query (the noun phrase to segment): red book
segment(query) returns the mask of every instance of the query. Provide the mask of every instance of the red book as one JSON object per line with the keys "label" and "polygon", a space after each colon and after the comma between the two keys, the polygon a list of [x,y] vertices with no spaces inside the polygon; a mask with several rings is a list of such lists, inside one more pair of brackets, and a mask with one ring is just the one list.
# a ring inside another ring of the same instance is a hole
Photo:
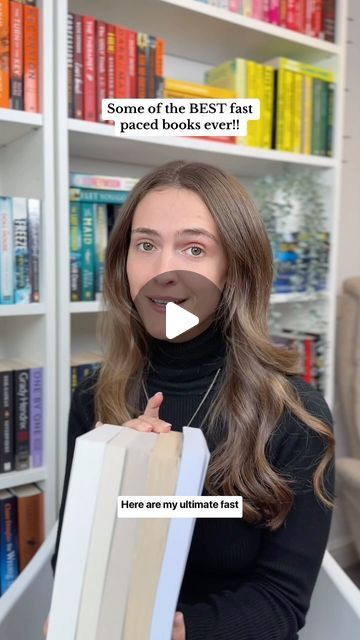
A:
{"label": "red book", "polygon": [[106,98],[115,98],[115,63],[116,41],[116,35],[115,26],[111,24],[106,24],[106,66],[107,70],[106,81]]}
{"label": "red book", "polygon": [[105,21],[97,21],[96,42],[96,56],[97,72],[96,76],[97,92],[97,119],[99,122],[103,122],[102,115],[102,99],[106,99],[107,85],[106,53],[107,43],[107,34]]}
{"label": "red book", "polygon": [[323,28],[324,38],[326,41],[335,42],[335,20],[336,4],[336,0],[324,0],[323,9]]}
{"label": "red book", "polygon": [[306,0],[287,0],[287,28],[299,32],[304,33],[305,29],[305,8]]}
{"label": "red book", "polygon": [[115,59],[115,98],[130,98],[129,91],[128,66],[127,30],[127,29],[121,26],[116,26],[116,36]]}
{"label": "red book", "polygon": [[322,14],[323,6],[323,0],[311,0],[312,5],[311,20],[311,35],[318,38],[321,37],[322,28],[323,24]]}
{"label": "red book", "polygon": [[128,66],[127,70],[129,81],[129,97],[134,98],[138,98],[137,89],[137,32],[132,30],[127,30],[127,40],[128,62]]}
{"label": "red book", "polygon": [[280,0],[280,16],[279,25],[286,28],[287,26],[287,19],[288,1],[290,0]]}
{"label": "red book", "polygon": [[96,61],[95,56],[95,38],[96,28],[95,19],[91,16],[83,16],[83,71],[84,119],[88,121],[96,122],[96,69],[95,65]]}
{"label": "red book", "polygon": [[84,115],[84,107],[83,103],[84,99],[83,94],[83,23],[81,15],[74,14],[74,88],[73,92],[74,96],[74,117],[77,119],[83,119]]}
{"label": "red book", "polygon": [[11,106],[13,109],[24,110],[23,78],[24,74],[23,59],[23,40],[24,36],[23,29],[23,5],[19,2],[10,1],[10,40],[11,44],[10,51],[10,80],[11,86],[10,90],[11,100]]}
{"label": "red book", "polygon": [[36,112],[40,112],[40,91],[39,68],[39,8],[35,6],[24,5],[24,61],[24,103],[25,111]]}
{"label": "red book", "polygon": [[156,94],[156,98],[163,98],[164,76],[164,40],[161,38],[156,38],[156,44],[155,67],[155,74]]}

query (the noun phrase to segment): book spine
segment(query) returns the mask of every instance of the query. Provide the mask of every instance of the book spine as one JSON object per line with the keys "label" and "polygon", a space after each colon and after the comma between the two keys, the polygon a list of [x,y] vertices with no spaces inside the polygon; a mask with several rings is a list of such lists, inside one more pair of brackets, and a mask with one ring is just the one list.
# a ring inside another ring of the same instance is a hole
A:
{"label": "book spine", "polygon": [[293,139],[293,151],[296,153],[301,153],[302,131],[302,89],[303,79],[301,74],[294,73],[293,76],[294,90],[294,97],[293,118],[294,122]]}
{"label": "book spine", "polygon": [[334,109],[335,91],[335,87],[334,83],[328,83],[328,94],[327,117],[327,129],[326,152],[326,156],[333,156],[333,138],[334,116]]}
{"label": "book spine", "polygon": [[321,84],[321,80],[315,78],[313,84],[313,107],[312,130],[312,155],[321,155],[321,95],[322,89]]}
{"label": "book spine", "polygon": [[10,13],[9,0],[0,0],[0,108],[10,108]]}
{"label": "book spine", "polygon": [[19,553],[19,568],[21,572],[30,561],[44,540],[44,494],[42,492],[34,495],[21,497],[17,498],[18,543]]}
{"label": "book spine", "polygon": [[313,94],[313,78],[303,74],[303,105],[302,128],[302,153],[309,155],[312,153],[312,130]]}
{"label": "book spine", "polygon": [[127,35],[127,48],[128,64],[127,73],[129,81],[129,97],[134,98],[138,98],[137,89],[137,32],[132,30],[128,30]]}
{"label": "book spine", "polygon": [[97,117],[98,121],[102,122],[102,100],[107,97],[106,92],[107,85],[106,72],[106,24],[102,21],[97,21],[96,40],[96,52],[97,72],[96,76],[97,86]]}
{"label": "book spine", "polygon": [[138,179],[137,178],[125,177],[99,176],[89,174],[71,173],[70,176],[70,186],[73,187],[109,190],[118,190],[116,189],[127,191],[131,190],[135,185]]}
{"label": "book spine", "polygon": [[0,197],[0,304],[14,304],[14,260],[13,237],[12,204],[10,197]]}
{"label": "book spine", "polygon": [[4,594],[18,576],[19,572],[18,538],[17,533],[17,508],[16,498],[9,493],[8,497],[0,499],[0,574],[1,594]]}
{"label": "book spine", "polygon": [[73,366],[75,365],[71,366],[71,393],[72,395],[79,383],[78,377],[77,366]]}
{"label": "book spine", "polygon": [[282,69],[280,69],[275,72],[277,79],[276,106],[276,149],[281,151],[285,149],[285,120],[284,116],[285,106],[285,71]]}
{"label": "book spine", "polygon": [[74,14],[68,12],[67,19],[67,87],[68,109],[68,117],[70,118],[74,117]]}
{"label": "book spine", "polygon": [[74,17],[74,87],[73,91],[74,95],[74,117],[77,119],[84,119],[84,90],[83,73],[84,69],[83,60],[83,25],[82,16],[75,14]]}
{"label": "book spine", "polygon": [[324,0],[323,11],[323,26],[324,40],[331,42],[335,42],[335,24],[336,4],[336,0]]}
{"label": "book spine", "polygon": [[287,24],[287,4],[288,0],[280,0],[279,5],[279,25],[285,28],[286,28]]}
{"label": "book spine", "polygon": [[0,473],[12,471],[14,466],[14,453],[13,430],[13,374],[11,370],[0,372],[0,435],[1,439],[0,446]]}
{"label": "book spine", "polygon": [[284,146],[283,151],[293,151],[294,137],[294,115],[293,111],[294,97],[294,78],[295,74],[290,71],[285,70],[284,75]]}
{"label": "book spine", "polygon": [[113,203],[116,204],[123,204],[126,200],[128,196],[128,191],[122,191],[118,190],[114,191],[108,190],[88,189],[84,188],[70,187],[70,202],[78,201],[82,202],[86,201],[91,202],[102,204],[102,203],[107,204]]}
{"label": "book spine", "polygon": [[11,108],[18,110],[24,110],[24,102],[23,85],[24,79],[23,56],[23,40],[24,36],[23,13],[23,6],[20,2],[10,1],[10,40],[11,44],[10,51],[10,80]]}
{"label": "book spine", "polygon": [[147,64],[148,38],[147,34],[140,32],[137,35],[137,57],[138,61],[137,68],[137,96],[139,99],[148,97],[146,94],[147,90],[147,84],[146,80]]}
{"label": "book spine", "polygon": [[270,0],[270,22],[271,24],[280,25],[280,0]]}
{"label": "book spine", "polygon": [[31,292],[31,302],[40,302],[40,247],[41,225],[41,213],[40,200],[31,198],[27,200],[28,231],[29,243],[29,268]]}
{"label": "book spine", "polygon": [[156,37],[149,35],[148,38],[148,45],[147,68],[146,78],[147,80],[147,98],[156,98],[155,75],[155,68],[156,46]]}
{"label": "book spine", "polygon": [[91,16],[83,16],[83,82],[84,104],[84,120],[95,122],[96,120],[96,96],[95,59],[95,19]]}
{"label": "book spine", "polygon": [[32,467],[40,467],[43,463],[43,368],[41,367],[30,368],[30,458]]}
{"label": "book spine", "polygon": [[15,303],[24,303],[29,304],[31,300],[30,275],[29,270],[29,257],[28,234],[27,209],[25,198],[19,198],[15,197],[13,200],[13,220],[14,254],[15,282],[15,288],[14,293],[15,299]]}
{"label": "book spine", "polygon": [[321,37],[322,23],[322,6],[323,0],[312,0],[311,26],[311,35],[317,38]]}
{"label": "book spine", "polygon": [[81,301],[81,250],[82,252],[81,243],[81,224],[80,203],[72,202],[70,204],[70,297],[71,301]]}
{"label": "book spine", "polygon": [[95,204],[85,202],[81,204],[81,221],[82,243],[82,260],[81,264],[82,278],[82,294],[81,299],[84,301],[90,301],[95,299]]}
{"label": "book spine", "polygon": [[320,103],[321,118],[320,141],[321,139],[320,148],[320,155],[327,156],[328,136],[328,121],[329,117],[328,112],[328,91],[329,83],[325,82],[321,82],[321,90],[320,97],[321,105]]}
{"label": "book spine", "polygon": [[40,111],[39,72],[39,10],[37,6],[24,5],[24,103],[25,111],[34,112],[36,113]]}
{"label": "book spine", "polygon": [[263,4],[262,0],[252,0],[252,16],[254,19],[263,20]]}
{"label": "book spine", "polygon": [[264,80],[264,88],[263,111],[262,115],[263,121],[263,148],[270,149],[272,144],[273,110],[273,106],[274,74],[274,70],[269,66],[263,66]]}
{"label": "book spine", "polygon": [[14,419],[15,431],[14,438],[15,460],[15,470],[21,470],[28,469],[30,465],[29,430],[29,390],[30,370],[26,368],[14,370]]}
{"label": "book spine", "polygon": [[155,88],[156,98],[160,98],[164,97],[164,40],[161,38],[156,38],[155,68]]}
{"label": "book spine", "polygon": [[116,30],[114,25],[110,24],[106,24],[106,62],[107,74],[106,78],[107,82],[106,87],[106,98],[115,98],[115,77],[116,69],[115,65],[116,53]]}
{"label": "book spine", "polygon": [[129,97],[127,70],[128,66],[127,45],[127,31],[124,27],[118,26],[116,28],[116,65],[115,94],[116,98],[125,98]]}
{"label": "book spine", "polygon": [[108,241],[107,226],[107,208],[105,204],[97,204],[96,207],[95,243],[96,251],[95,272],[96,276],[95,291],[95,299],[100,301],[103,291],[103,286],[106,250]]}

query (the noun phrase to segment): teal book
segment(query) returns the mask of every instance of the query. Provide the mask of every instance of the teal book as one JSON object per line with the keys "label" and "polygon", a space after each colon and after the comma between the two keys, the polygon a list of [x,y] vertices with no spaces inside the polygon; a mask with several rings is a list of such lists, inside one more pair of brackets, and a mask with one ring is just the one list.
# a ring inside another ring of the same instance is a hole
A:
{"label": "teal book", "polygon": [[81,269],[81,301],[90,301],[95,300],[95,261],[96,257],[95,252],[95,233],[96,211],[96,204],[84,202],[81,205],[81,230],[82,234]]}

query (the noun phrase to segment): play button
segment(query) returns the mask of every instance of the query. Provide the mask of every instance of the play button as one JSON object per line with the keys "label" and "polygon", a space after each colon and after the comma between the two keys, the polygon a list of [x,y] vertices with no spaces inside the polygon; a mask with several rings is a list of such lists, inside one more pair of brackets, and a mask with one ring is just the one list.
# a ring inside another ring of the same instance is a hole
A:
{"label": "play button", "polygon": [[[139,337],[143,330],[153,338],[177,342],[186,342],[200,334],[214,321],[220,302],[222,292],[212,281],[201,274],[187,270],[175,270],[157,274],[139,287],[136,282],[132,284],[131,293],[135,308],[132,312],[131,319],[134,325],[134,331]],[[139,283],[143,280],[143,274],[138,273]]]}
{"label": "play button", "polygon": [[166,305],[166,336],[168,339],[172,339],[184,333],[198,324],[199,324],[199,318],[192,313],[172,302],[168,302]]}

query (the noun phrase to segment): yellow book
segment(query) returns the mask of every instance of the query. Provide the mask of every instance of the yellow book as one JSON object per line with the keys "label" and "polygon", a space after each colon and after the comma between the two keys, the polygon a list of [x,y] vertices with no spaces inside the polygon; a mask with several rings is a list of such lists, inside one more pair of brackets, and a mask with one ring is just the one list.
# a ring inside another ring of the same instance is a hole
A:
{"label": "yellow book", "polygon": [[[206,84],[234,91],[237,98],[249,98],[247,90],[247,60],[242,58],[234,58],[208,70],[204,75],[204,80]],[[236,136],[236,143],[246,145],[248,144],[248,140],[247,136]]]}
{"label": "yellow book", "polygon": [[284,70],[284,90],[283,113],[284,126],[283,135],[283,151],[291,152],[293,149],[293,132],[294,116],[293,112],[294,94],[294,76],[295,74],[288,70]]}
{"label": "yellow book", "polygon": [[[194,94],[186,91],[182,92],[172,91],[164,91],[164,98],[203,98],[204,96],[202,95]],[[214,94],[210,97],[213,98],[223,98],[224,96],[220,96],[216,95],[216,93],[218,89],[214,86]],[[229,95],[226,96],[226,98],[235,98],[236,96],[235,92],[229,91],[228,92],[227,92]]]}
{"label": "yellow book", "polygon": [[294,94],[293,121],[293,151],[297,153],[301,153],[302,143],[302,86],[303,78],[302,74],[296,73],[293,74]]}
{"label": "yellow book", "polygon": [[262,137],[261,144],[262,148],[268,149],[272,149],[272,140],[274,97],[274,71],[271,66],[263,65],[263,102],[261,106],[262,130]]}
{"label": "yellow book", "polygon": [[[247,64],[248,92],[247,98],[259,98],[258,85],[257,78],[258,76],[257,63],[248,59]],[[259,146],[260,140],[260,135],[259,137],[260,129],[260,120],[256,121],[248,121],[247,126],[247,142],[248,146]]]}
{"label": "yellow book", "polygon": [[164,92],[178,93],[183,94],[183,97],[189,96],[187,97],[220,98],[230,98],[235,97],[234,91],[231,91],[225,88],[221,88],[214,86],[210,86],[206,84],[200,84],[182,81],[171,78],[165,78],[164,85]]}
{"label": "yellow book", "polygon": [[306,74],[314,78],[329,82],[335,82],[335,74],[333,71],[295,60],[284,57],[277,57],[265,62],[265,64],[271,66],[275,69],[282,69],[293,72]]}
{"label": "yellow book", "polygon": [[313,99],[313,78],[307,75],[303,75],[302,78],[303,83],[302,100],[302,143],[301,152],[310,155],[312,150],[312,121]]}

